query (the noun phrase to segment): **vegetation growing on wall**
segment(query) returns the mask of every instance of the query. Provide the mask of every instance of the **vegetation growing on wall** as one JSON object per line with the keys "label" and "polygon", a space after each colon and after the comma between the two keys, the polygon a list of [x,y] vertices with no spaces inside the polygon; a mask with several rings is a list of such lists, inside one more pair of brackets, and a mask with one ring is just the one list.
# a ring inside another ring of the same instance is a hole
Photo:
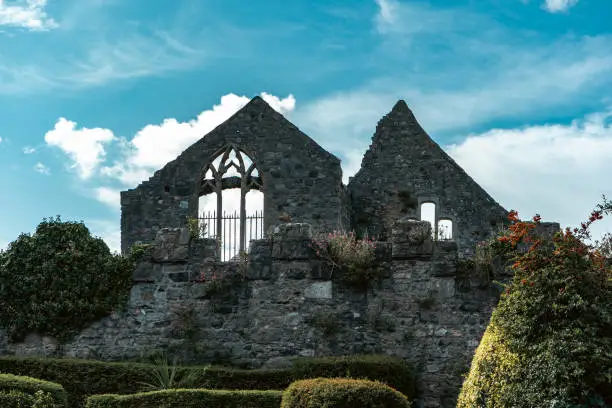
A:
{"label": "vegetation growing on wall", "polygon": [[335,271],[339,271],[343,281],[348,284],[353,286],[360,287],[367,286],[370,282],[379,278],[380,274],[380,269],[376,267],[375,258],[375,250],[376,246],[374,241],[368,238],[358,239],[354,232],[347,233],[337,231],[327,234],[323,234],[313,239],[313,248],[317,256],[323,260],[330,266],[332,277]]}
{"label": "vegetation growing on wall", "polygon": [[510,212],[511,227],[498,238],[493,246],[495,251],[511,260],[514,276],[504,293],[478,348],[470,371],[459,397],[458,408],[479,407],[533,407],[537,406],[582,407],[603,407],[612,405],[612,268],[599,249],[584,242],[590,238],[589,226],[612,211],[612,203],[605,199],[579,228],[569,229],[556,233],[552,239],[546,240],[533,234],[533,230],[540,221],[539,214],[530,222],[519,221],[517,212]]}
{"label": "vegetation growing on wall", "polygon": [[8,246],[8,250],[0,253],[0,327],[6,328],[12,341],[22,340],[28,333],[35,332],[52,336],[64,341],[91,323],[107,315],[125,303],[129,294],[133,264],[132,259],[112,254],[102,239],[93,237],[83,222],[64,222],[59,217],[45,219],[38,226],[34,234],[22,234]]}

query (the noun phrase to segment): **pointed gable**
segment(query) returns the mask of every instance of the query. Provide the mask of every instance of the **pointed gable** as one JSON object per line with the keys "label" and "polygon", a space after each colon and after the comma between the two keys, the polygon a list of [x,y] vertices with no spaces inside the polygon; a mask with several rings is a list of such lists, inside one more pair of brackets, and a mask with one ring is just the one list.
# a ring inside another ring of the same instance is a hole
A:
{"label": "pointed gable", "polygon": [[422,128],[405,102],[400,99],[392,110],[379,121],[370,146],[363,158],[361,168],[351,180],[348,187],[353,210],[353,225],[356,229],[383,237],[389,236],[394,221],[403,217],[421,218],[420,208],[422,203],[433,203],[435,207],[435,223],[442,219],[452,221],[453,236],[461,250],[466,254],[471,252],[474,243],[489,236],[506,215],[506,211],[489,196]]}
{"label": "pointed gable", "polygon": [[229,146],[234,146],[242,151],[256,166],[263,183],[264,205],[264,228],[278,224],[280,215],[286,215],[295,222],[307,222],[322,230],[333,230],[341,222],[345,192],[342,183],[342,174],[339,159],[324,149],[259,97],[255,97],[240,110],[184,151],[175,159],[156,172],[154,176],[137,187],[121,193],[122,219],[122,252],[126,252],[135,242],[152,242],[159,227],[183,227],[187,216],[194,217],[198,215],[199,183],[204,176],[203,171],[218,153]]}

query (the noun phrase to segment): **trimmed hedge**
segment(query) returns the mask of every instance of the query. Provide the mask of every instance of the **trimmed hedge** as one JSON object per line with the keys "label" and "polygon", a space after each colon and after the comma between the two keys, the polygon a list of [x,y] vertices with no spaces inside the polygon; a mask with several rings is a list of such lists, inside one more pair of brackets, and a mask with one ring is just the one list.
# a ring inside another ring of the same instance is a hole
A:
{"label": "trimmed hedge", "polygon": [[155,407],[176,408],[279,408],[282,397],[282,391],[267,391],[253,390],[247,391],[211,390],[203,390],[179,389],[147,392],[128,395],[115,395],[111,394],[90,396],[87,400],[86,408],[151,408]]}
{"label": "trimmed hedge", "polygon": [[365,408],[411,408],[411,403],[404,395],[385,384],[378,382],[366,380],[318,378],[296,381],[287,388],[283,394],[281,408],[352,408],[356,407]]}
{"label": "trimmed hedge", "polygon": [[[293,369],[267,369],[245,370],[217,367],[207,368],[195,366],[177,368],[177,376],[183,376],[186,371],[199,370],[197,388],[236,390],[283,390],[296,380],[315,377],[335,377],[348,376],[382,381],[412,398],[414,394],[414,377],[408,365],[402,359],[386,356],[351,356],[347,357],[296,358]],[[142,382],[150,382],[153,365],[140,363],[115,363],[85,360],[24,357],[6,357],[0,357],[0,371],[31,376],[61,383],[68,393],[69,406],[75,408],[84,406],[86,397],[96,394],[133,394],[143,390]]]}
{"label": "trimmed hedge", "polygon": [[34,397],[21,391],[11,390],[9,391],[0,391],[0,407],[5,408],[31,408],[34,402]]}
{"label": "trimmed hedge", "polygon": [[50,394],[55,402],[63,407],[67,406],[67,394],[63,387],[59,384],[30,377],[16,375],[3,373],[4,374],[0,374],[0,391],[19,391],[33,396],[39,390]]}
{"label": "trimmed hedge", "polygon": [[296,379],[303,379],[321,377],[327,378],[342,377],[360,379],[376,380],[384,383],[394,388],[412,400],[415,396],[415,377],[409,365],[403,360],[395,357],[384,355],[359,355],[355,356],[320,357],[314,358],[299,358],[295,360],[292,370]]}

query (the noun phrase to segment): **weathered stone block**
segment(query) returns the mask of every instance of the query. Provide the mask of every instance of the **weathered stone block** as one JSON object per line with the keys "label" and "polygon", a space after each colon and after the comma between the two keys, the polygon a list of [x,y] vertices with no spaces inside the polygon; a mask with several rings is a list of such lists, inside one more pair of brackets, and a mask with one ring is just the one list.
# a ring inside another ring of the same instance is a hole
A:
{"label": "weathered stone block", "polygon": [[312,225],[305,223],[287,223],[285,224],[280,224],[270,228],[271,235],[274,240],[291,239],[312,239]]}
{"label": "weathered stone block", "polygon": [[162,270],[162,266],[159,264],[145,261],[138,264],[135,268],[132,275],[133,281],[138,283],[151,282],[155,282],[161,280],[163,275]]}
{"label": "weathered stone block", "polygon": [[332,286],[332,281],[328,281],[324,282],[317,282],[313,283],[307,287],[304,291],[304,295],[306,298],[317,299],[332,299],[333,295]]}
{"label": "weathered stone block", "polygon": [[393,259],[415,259],[430,258],[433,254],[433,242],[430,240],[428,240],[418,245],[411,243],[403,242],[405,243],[393,243],[392,250],[392,255]]}
{"label": "weathered stone block", "polygon": [[274,240],[272,244],[272,253],[271,255],[273,259],[298,260],[306,260],[313,257],[313,251],[311,247],[311,239],[298,239],[292,239]]}
{"label": "weathered stone block", "polygon": [[187,228],[163,228],[158,231],[153,245],[152,256],[152,260],[156,262],[183,262],[188,259],[189,251],[189,232]]}

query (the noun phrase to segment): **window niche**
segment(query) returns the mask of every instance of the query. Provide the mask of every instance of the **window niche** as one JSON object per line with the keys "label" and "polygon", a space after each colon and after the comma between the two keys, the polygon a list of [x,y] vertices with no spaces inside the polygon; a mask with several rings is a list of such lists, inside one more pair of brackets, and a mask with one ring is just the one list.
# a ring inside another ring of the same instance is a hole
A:
{"label": "window niche", "polygon": [[198,217],[201,223],[206,223],[205,237],[214,238],[221,240],[221,261],[234,261],[239,259],[240,252],[246,252],[251,239],[262,239],[264,234],[263,221],[263,183],[256,166],[252,159],[241,149],[232,144],[225,147],[213,155],[214,159],[204,167],[199,184]]}
{"label": "window niche", "polygon": [[438,221],[437,232],[438,230],[438,240],[453,240],[453,223],[451,219],[445,218],[440,218]]}
{"label": "window niche", "polygon": [[431,202],[422,202],[420,208],[420,217],[421,221],[427,221],[430,223],[432,231],[432,240],[436,238],[436,207],[435,203]]}

